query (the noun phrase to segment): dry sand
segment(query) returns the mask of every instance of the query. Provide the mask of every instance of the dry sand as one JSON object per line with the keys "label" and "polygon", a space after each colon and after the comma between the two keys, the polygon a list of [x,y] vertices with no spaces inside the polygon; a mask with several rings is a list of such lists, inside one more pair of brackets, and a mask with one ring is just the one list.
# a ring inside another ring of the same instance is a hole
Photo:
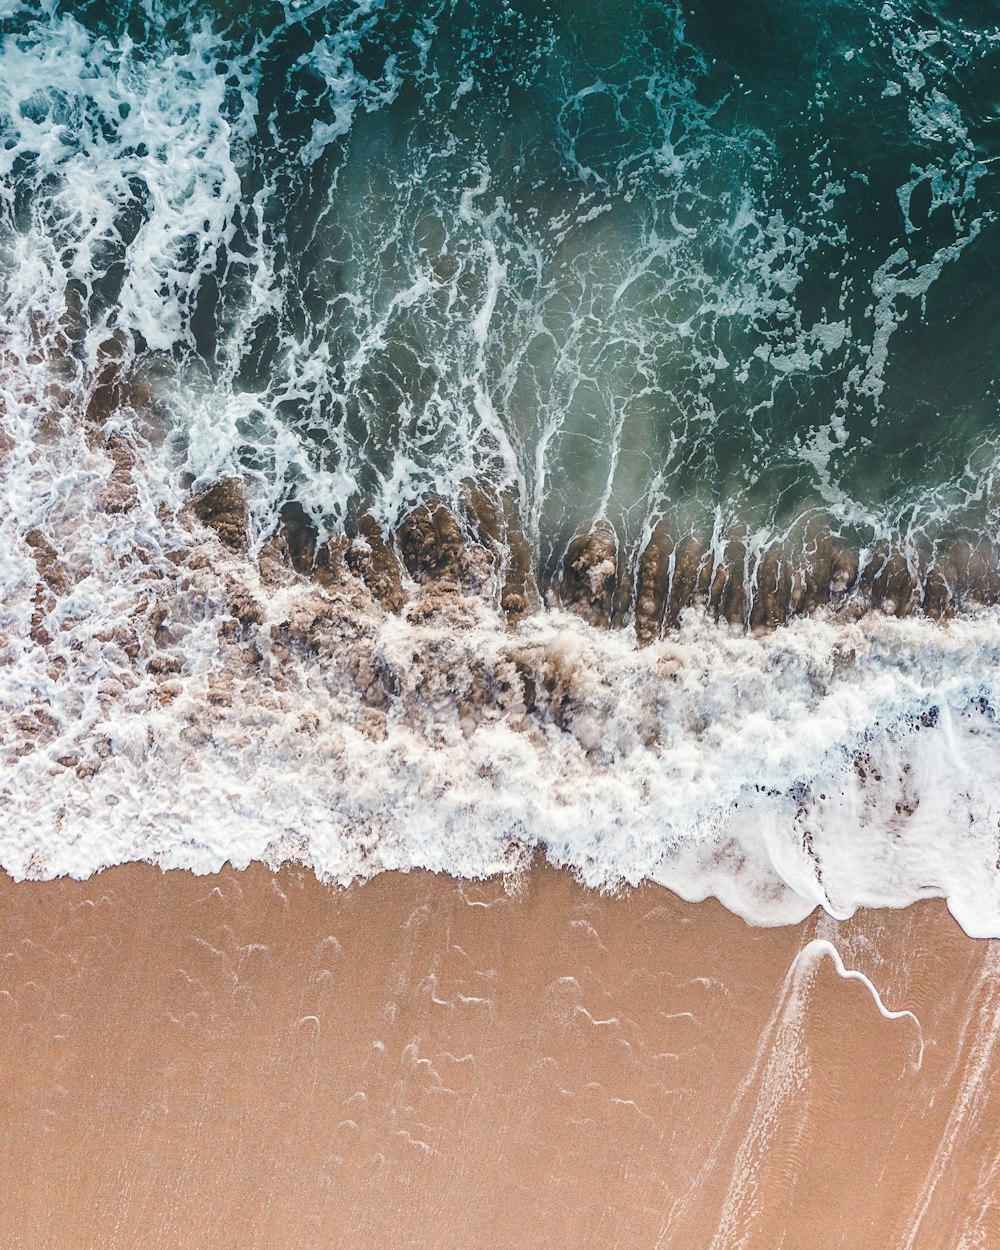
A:
{"label": "dry sand", "polygon": [[[967,939],[938,902],[777,930],[753,929],[712,902],[689,906],[657,887],[606,898],[541,865],[518,883],[467,884],[424,873],[384,876],[342,892],[320,885],[307,871],[252,869],[204,878],[132,864],[81,882],[0,883],[0,1244],[5,1248],[191,1250],[553,1247],[802,1250],[908,1247],[940,1250],[1000,1247],[1000,1091],[996,1090],[1000,945]],[[833,941],[847,965],[868,975],[889,1009],[909,1008],[920,1020],[883,1018],[867,986],[840,977],[830,957],[796,957],[816,937]]]}

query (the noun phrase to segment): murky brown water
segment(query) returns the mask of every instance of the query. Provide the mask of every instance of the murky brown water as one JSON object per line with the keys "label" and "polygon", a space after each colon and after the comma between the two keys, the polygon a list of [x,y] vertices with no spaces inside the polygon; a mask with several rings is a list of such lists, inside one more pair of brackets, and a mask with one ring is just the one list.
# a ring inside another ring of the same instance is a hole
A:
{"label": "murky brown water", "polygon": [[[388,875],[342,892],[322,886],[307,872],[258,868],[201,878],[132,864],[84,882],[0,883],[0,1204],[4,1249],[334,1247],[518,1248],[549,1247],[805,1250],[866,1246],[966,1250],[1000,1245],[1000,1091],[997,1087],[1000,945],[967,939],[939,903],[777,930],[752,929],[714,903],[689,905],[654,887],[602,898],[548,867],[537,867],[513,891],[424,874]],[[921,1021],[884,1019],[865,985],[840,979],[831,958],[794,959],[816,936],[833,941],[848,966],[868,974],[889,1009],[910,1008]]]}

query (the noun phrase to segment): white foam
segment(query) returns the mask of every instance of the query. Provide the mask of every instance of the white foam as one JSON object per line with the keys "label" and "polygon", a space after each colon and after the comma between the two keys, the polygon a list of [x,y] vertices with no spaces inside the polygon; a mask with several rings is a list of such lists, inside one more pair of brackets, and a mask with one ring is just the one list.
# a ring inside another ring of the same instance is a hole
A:
{"label": "white foam", "polygon": [[828,956],[833,962],[839,977],[844,980],[853,980],[859,982],[866,988],[880,1015],[885,1019],[890,1021],[910,1019],[916,1027],[918,1044],[916,1056],[913,1063],[913,1071],[918,1072],[922,1066],[924,1050],[923,1032],[918,1018],[913,1012],[906,1009],[894,1010],[886,1007],[876,987],[869,977],[857,970],[847,968],[839,952],[831,941],[824,939],[813,939],[796,956],[795,963],[815,966],[824,956]]}
{"label": "white foam", "polygon": [[[76,441],[77,474],[50,492],[44,525],[76,585],[57,598],[44,623],[53,638],[46,646],[29,636],[36,579],[28,547],[8,515],[6,528],[4,650],[0,687],[6,719],[0,862],[13,875],[85,874],[133,857],[203,872],[264,857],[298,856],[339,882],[391,868],[423,867],[472,876],[512,870],[538,848],[595,887],[652,878],[692,900],[710,894],[757,923],[790,923],[820,904],[834,915],[941,894],[970,934],[1000,935],[998,884],[998,731],[991,714],[1000,686],[1000,618],[992,611],[946,624],[870,616],[852,624],[812,617],[758,637],[689,614],[677,636],[637,651],[631,633],[603,633],[560,611],[544,611],[511,634],[484,600],[451,600],[415,623],[296,584],[264,588],[252,566],[210,541],[179,567],[161,553],[191,546],[195,536],[179,522],[142,504],[121,519],[88,505],[107,467]],[[225,639],[234,592],[256,600],[264,620],[243,645]],[[361,662],[386,674],[384,708],[370,706],[372,685],[356,675]],[[525,710],[523,673],[535,681],[538,708]],[[155,673],[157,655],[177,660],[178,673]],[[304,641],[286,651],[289,622]]]}

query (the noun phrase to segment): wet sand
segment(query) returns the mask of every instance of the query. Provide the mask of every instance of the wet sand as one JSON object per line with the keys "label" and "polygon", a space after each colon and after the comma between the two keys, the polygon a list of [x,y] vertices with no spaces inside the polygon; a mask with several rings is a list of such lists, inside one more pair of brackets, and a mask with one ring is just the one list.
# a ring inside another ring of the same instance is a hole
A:
{"label": "wet sand", "polygon": [[[936,901],[898,912],[870,911],[842,924],[815,917],[792,929],[752,929],[712,901],[692,906],[653,886],[614,899],[587,891],[566,875],[539,865],[518,883],[462,883],[424,873],[384,876],[342,892],[319,884],[307,871],[258,867],[203,878],[131,864],[83,882],[0,882],[0,1197],[4,1248],[246,1250],[253,1247],[630,1248],[805,1250],[866,1246],[966,1250],[1000,1245],[1000,1091],[996,1083],[1000,990],[1000,945],[968,939]],[[866,985],[842,978],[814,938],[832,940],[847,966],[868,975],[889,1010],[910,1009],[920,1020],[884,1018]]]}

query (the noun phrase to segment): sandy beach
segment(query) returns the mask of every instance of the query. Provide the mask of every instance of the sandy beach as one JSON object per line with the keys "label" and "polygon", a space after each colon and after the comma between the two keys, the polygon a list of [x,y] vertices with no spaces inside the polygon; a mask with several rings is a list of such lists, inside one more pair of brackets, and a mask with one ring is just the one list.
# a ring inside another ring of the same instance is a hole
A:
{"label": "sandy beach", "polygon": [[[5,1248],[31,1248],[438,1247],[628,1247],[801,1250],[870,1246],[955,1250],[1000,1244],[1000,1101],[995,1092],[1000,947],[967,938],[939,902],[775,929],[752,928],[711,901],[692,906],[653,886],[613,898],[586,890],[566,874],[538,864],[518,881],[462,882],[425,873],[388,874],[342,891],[321,884],[306,870],[253,868],[206,877],[130,864],[83,881],[0,882],[0,1190]],[[872,985],[841,977],[825,941]]]}

